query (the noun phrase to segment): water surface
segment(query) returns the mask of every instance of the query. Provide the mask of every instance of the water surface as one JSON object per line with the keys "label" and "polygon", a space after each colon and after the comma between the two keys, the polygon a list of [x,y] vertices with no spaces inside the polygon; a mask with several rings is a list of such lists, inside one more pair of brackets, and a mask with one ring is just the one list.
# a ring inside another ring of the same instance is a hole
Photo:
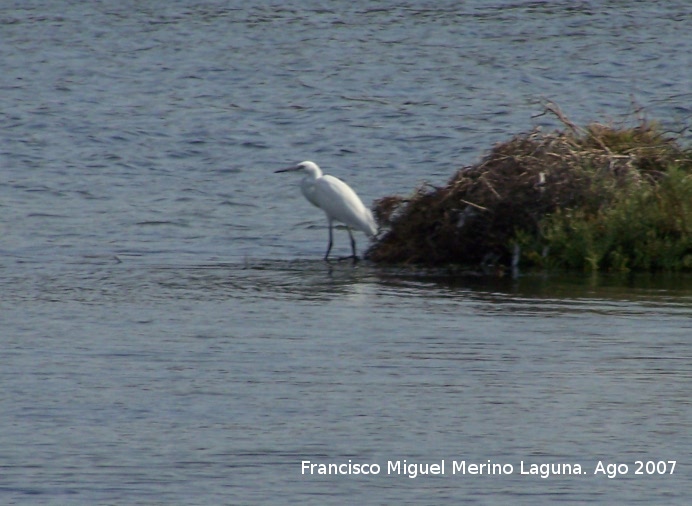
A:
{"label": "water surface", "polygon": [[[500,279],[319,261],[326,245],[325,219],[300,196],[296,179],[272,171],[307,158],[349,182],[367,203],[386,194],[409,192],[423,180],[441,185],[457,167],[474,163],[492,144],[534,127],[556,128],[555,119],[540,114],[542,99],[555,100],[575,122],[621,120],[634,108],[678,131],[690,122],[691,46],[688,34],[692,13],[686,3],[570,2],[302,2],[298,5],[270,2],[62,2],[14,2],[0,8],[0,311],[3,352],[0,362],[0,497],[2,504],[341,504],[348,502],[403,503],[551,504],[557,501],[618,504],[687,504],[692,494],[690,474],[692,282],[688,276],[585,276],[531,275]],[[300,463],[349,463],[380,464],[379,476],[302,475]],[[387,476],[388,461],[447,464],[445,476]],[[452,462],[512,464],[514,474],[453,476]],[[519,474],[521,463],[580,465],[585,474],[544,477]],[[673,474],[636,475],[636,461],[678,461]],[[628,474],[612,479],[594,473],[598,462],[628,464]],[[336,231],[335,255],[350,250],[344,232]]]}

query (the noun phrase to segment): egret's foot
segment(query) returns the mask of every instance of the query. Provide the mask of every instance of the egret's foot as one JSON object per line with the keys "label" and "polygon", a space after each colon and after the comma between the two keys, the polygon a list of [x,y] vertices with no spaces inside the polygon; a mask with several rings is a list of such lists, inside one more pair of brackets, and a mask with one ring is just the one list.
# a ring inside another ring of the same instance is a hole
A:
{"label": "egret's foot", "polygon": [[346,260],[352,260],[353,264],[356,264],[361,259],[356,255],[349,255],[351,256],[339,257],[338,260],[340,262]]}

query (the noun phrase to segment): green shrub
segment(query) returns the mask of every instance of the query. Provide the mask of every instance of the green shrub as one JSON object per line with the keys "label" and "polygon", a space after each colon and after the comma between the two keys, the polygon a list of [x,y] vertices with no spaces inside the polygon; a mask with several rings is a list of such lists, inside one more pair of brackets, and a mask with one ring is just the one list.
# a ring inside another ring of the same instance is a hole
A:
{"label": "green shrub", "polygon": [[532,259],[530,251],[538,246],[549,249],[548,259],[543,259],[543,265],[593,271],[605,270],[616,271],[641,270],[689,270],[692,266],[692,174],[675,165],[667,170],[657,183],[632,183],[622,188],[612,196],[609,204],[591,212],[585,209],[559,210],[543,219],[540,232],[543,241],[536,241],[533,246],[524,239],[528,262]]}

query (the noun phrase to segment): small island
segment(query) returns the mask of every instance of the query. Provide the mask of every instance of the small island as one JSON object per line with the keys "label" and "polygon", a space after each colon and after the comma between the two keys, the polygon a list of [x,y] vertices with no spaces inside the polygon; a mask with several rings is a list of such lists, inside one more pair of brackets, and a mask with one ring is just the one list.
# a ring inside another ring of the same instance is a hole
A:
{"label": "small island", "polygon": [[374,213],[382,232],[366,253],[368,260],[378,264],[388,264],[470,268],[489,272],[503,272],[509,268],[624,272],[631,271],[692,271],[692,148],[681,146],[678,135],[663,131],[656,122],[639,119],[635,126],[616,126],[593,123],[581,128],[575,125],[552,103],[545,110],[556,115],[565,126],[564,130],[544,133],[539,128],[496,145],[477,165],[460,168],[442,188],[423,183],[409,196],[388,196],[375,201]]}

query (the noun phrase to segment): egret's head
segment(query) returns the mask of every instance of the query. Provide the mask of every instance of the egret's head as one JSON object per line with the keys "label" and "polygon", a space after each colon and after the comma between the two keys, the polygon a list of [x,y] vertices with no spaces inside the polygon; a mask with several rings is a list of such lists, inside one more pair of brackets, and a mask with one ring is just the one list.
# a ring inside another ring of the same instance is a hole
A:
{"label": "egret's head", "polygon": [[309,161],[304,161],[296,165],[282,169],[277,170],[274,172],[278,173],[282,172],[299,171],[309,175],[315,178],[322,176],[322,172],[318,165],[313,162]]}

